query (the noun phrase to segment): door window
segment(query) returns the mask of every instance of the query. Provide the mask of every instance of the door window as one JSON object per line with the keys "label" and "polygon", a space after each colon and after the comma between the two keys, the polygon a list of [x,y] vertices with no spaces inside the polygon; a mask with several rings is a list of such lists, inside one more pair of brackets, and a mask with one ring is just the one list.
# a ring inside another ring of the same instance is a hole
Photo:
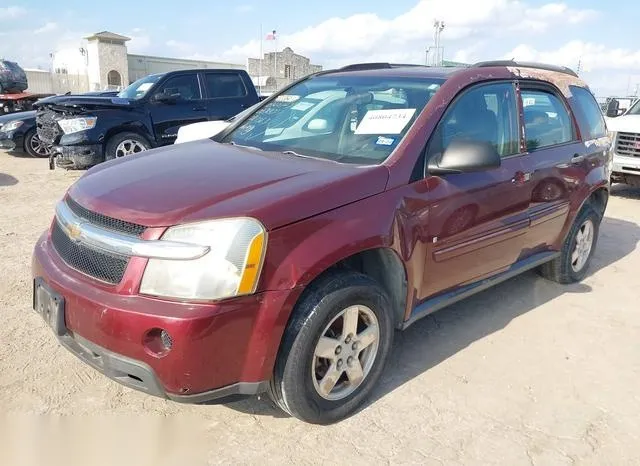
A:
{"label": "door window", "polygon": [[429,154],[433,155],[444,152],[452,141],[461,140],[484,142],[489,142],[494,146],[501,157],[505,157],[519,153],[519,137],[517,112],[515,94],[513,84],[509,82],[498,83],[478,86],[466,91],[458,97],[447,111],[435,131],[429,146]]}
{"label": "door window", "polygon": [[171,96],[180,100],[186,100],[188,101],[201,99],[200,91],[197,76],[196,74],[184,74],[171,77],[161,86],[159,92]]}
{"label": "door window", "polygon": [[243,97],[247,95],[247,92],[244,84],[240,76],[234,73],[207,73],[205,76],[205,82],[208,98],[230,98]]}
{"label": "door window", "polygon": [[531,152],[539,149],[570,142],[574,140],[574,133],[571,119],[566,107],[560,98],[553,93],[542,90],[523,90],[521,92],[523,104],[525,131],[527,150]]}
{"label": "door window", "polygon": [[583,135],[585,139],[596,139],[606,136],[606,127],[602,112],[591,92],[583,87],[571,86],[571,91],[580,111],[578,117],[581,128],[587,133]]}

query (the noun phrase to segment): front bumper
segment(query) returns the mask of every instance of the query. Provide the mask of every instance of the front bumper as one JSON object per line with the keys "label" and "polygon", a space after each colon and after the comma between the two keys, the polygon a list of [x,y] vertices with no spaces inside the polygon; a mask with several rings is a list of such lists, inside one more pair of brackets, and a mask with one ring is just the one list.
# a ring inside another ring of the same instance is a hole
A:
{"label": "front bumper", "polygon": [[68,169],[86,169],[102,162],[104,158],[103,148],[101,144],[91,144],[89,145],[71,145],[73,146],[57,145],[53,146],[50,158],[55,159],[55,163],[58,167]]}
{"label": "front bumper", "polygon": [[22,151],[24,144],[24,137],[22,134],[15,131],[8,132],[4,132],[0,131],[0,149],[3,149],[11,151],[17,150]]}
{"label": "front bumper", "polygon": [[627,184],[640,185],[640,157],[633,157],[617,155],[614,151],[613,156],[612,171],[611,175],[612,181],[625,183]]}
{"label": "front bumper", "polygon": [[[44,234],[35,247],[32,264],[33,278],[40,278],[65,300],[65,330],[59,338],[60,343],[85,362],[116,381],[149,394],[183,402],[199,402],[232,398],[260,393],[266,389],[286,320],[279,319],[282,310],[292,305],[290,290],[266,292],[213,304],[202,304],[174,302],[138,295],[139,280],[131,278],[140,275],[146,261],[133,258],[121,283],[115,287],[96,281],[68,267],[52,248],[48,234]],[[170,334],[173,342],[171,350],[162,356],[152,353],[144,343],[150,329],[164,329]]]}

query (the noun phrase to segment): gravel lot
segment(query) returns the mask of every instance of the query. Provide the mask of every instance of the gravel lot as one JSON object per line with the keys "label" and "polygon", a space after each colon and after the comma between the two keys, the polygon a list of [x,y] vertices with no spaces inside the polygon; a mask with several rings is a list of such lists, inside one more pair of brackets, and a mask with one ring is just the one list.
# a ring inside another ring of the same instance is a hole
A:
{"label": "gravel lot", "polygon": [[32,464],[162,464],[296,463],[359,464],[371,463],[543,465],[584,464],[640,464],[640,320],[638,283],[640,255],[636,250],[640,235],[640,191],[615,185],[589,277],[583,283],[565,287],[551,283],[529,273],[424,319],[397,337],[391,363],[373,401],[357,415],[335,426],[313,427],[285,417],[266,399],[254,399],[229,405],[182,405],[142,395],[105,378],[61,348],[39,317],[31,311],[30,259],[33,243],[50,222],[55,204],[80,173],[48,170],[47,161],[16,157],[0,150],[0,250],[3,277],[0,288],[0,414],[0,464]]}

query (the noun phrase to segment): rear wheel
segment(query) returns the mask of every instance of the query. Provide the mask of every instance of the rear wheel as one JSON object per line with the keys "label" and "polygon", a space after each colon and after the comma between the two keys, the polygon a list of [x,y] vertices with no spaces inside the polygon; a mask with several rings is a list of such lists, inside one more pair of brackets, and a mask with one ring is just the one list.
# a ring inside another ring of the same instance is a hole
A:
{"label": "rear wheel", "polygon": [[568,284],[580,281],[586,276],[596,246],[600,225],[602,218],[590,204],[586,204],[577,216],[571,229],[565,240],[559,257],[541,266],[540,272],[543,277],[564,284]]}
{"label": "rear wheel", "polygon": [[51,146],[47,145],[47,144],[40,140],[35,129],[32,129],[26,133],[25,137],[24,146],[26,152],[31,156],[37,158],[46,158],[50,156],[51,150]]}
{"label": "rear wheel", "polygon": [[286,412],[304,421],[316,424],[329,424],[340,420],[354,413],[368,398],[381,374],[391,347],[394,332],[389,301],[383,289],[369,277],[358,273],[338,272],[323,278],[309,287],[296,307],[284,335],[270,387],[271,398]]}
{"label": "rear wheel", "polygon": [[105,149],[105,160],[110,160],[123,157],[145,151],[151,148],[151,146],[147,139],[136,133],[130,132],[124,132],[112,136],[107,143]]}

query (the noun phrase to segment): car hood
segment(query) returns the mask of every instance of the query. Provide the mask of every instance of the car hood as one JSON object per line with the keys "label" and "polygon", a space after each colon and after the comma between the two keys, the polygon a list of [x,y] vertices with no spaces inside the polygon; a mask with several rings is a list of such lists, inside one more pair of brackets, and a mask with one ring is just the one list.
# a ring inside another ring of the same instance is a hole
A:
{"label": "car hood", "polygon": [[152,150],[137,155],[104,163],[92,168],[70,188],[69,195],[84,207],[107,216],[150,227],[168,226],[192,221],[235,216],[251,216],[261,221],[268,230],[313,216],[382,192],[386,186],[389,170],[384,166],[357,166],[221,144],[206,139]]}
{"label": "car hood", "polygon": [[11,113],[6,115],[0,116],[0,126],[11,121],[18,120],[26,120],[31,118],[35,118],[36,114],[36,111],[25,111],[23,112],[19,112]]}
{"label": "car hood", "polygon": [[131,100],[115,97],[103,97],[80,95],[64,95],[50,97],[43,99],[35,103],[33,107],[40,108],[56,107],[69,108],[92,109],[107,108],[130,108],[133,104]]}
{"label": "car hood", "polygon": [[609,131],[619,132],[623,132],[640,133],[640,115],[625,115],[617,117],[606,119],[607,127]]}

